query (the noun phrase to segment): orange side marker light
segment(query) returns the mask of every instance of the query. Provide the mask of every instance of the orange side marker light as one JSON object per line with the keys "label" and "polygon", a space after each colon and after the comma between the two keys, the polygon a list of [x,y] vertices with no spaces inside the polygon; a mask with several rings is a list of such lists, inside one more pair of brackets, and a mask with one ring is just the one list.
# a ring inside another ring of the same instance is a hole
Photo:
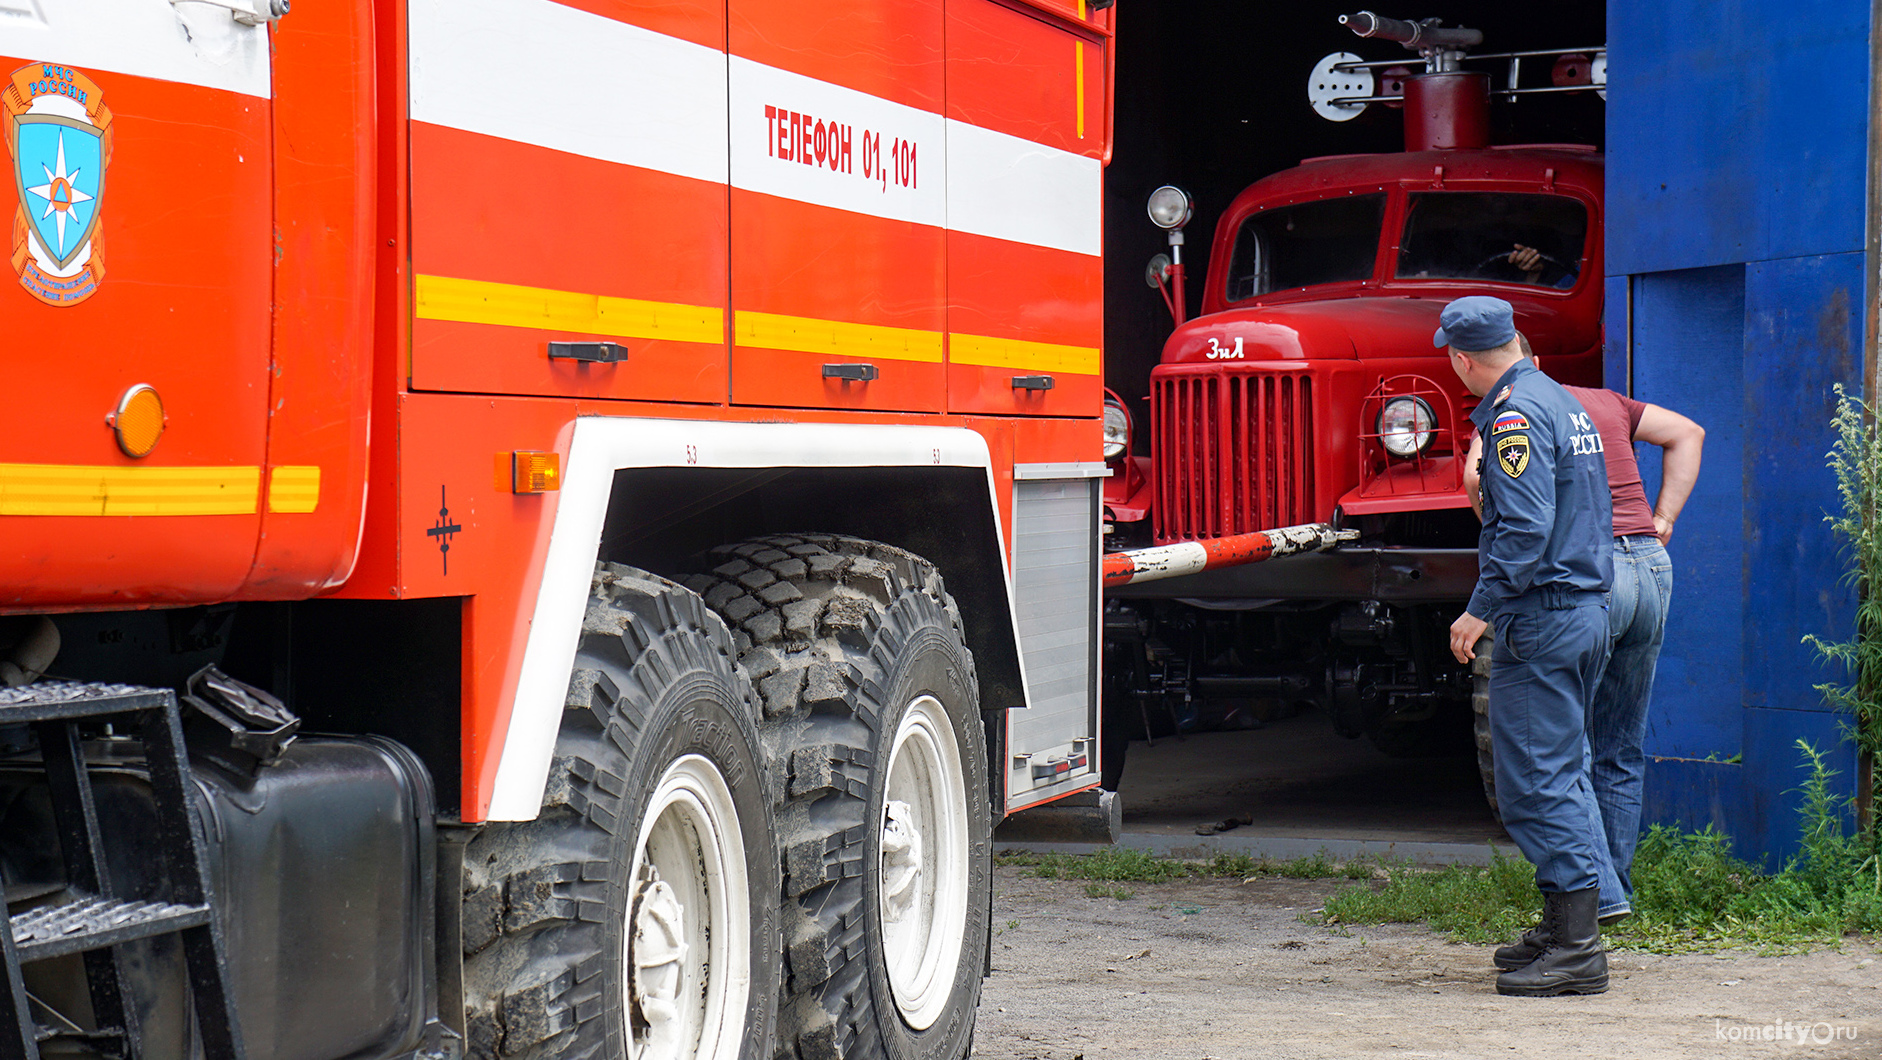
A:
{"label": "orange side marker light", "polygon": [[559,455],[554,452],[528,451],[514,451],[511,455],[511,491],[518,494],[539,493],[558,490],[560,485],[560,466]]}
{"label": "orange side marker light", "polygon": [[148,384],[137,384],[125,392],[116,409],[106,417],[107,424],[112,427],[121,451],[131,458],[142,458],[152,451],[163,433],[167,420],[160,395]]}

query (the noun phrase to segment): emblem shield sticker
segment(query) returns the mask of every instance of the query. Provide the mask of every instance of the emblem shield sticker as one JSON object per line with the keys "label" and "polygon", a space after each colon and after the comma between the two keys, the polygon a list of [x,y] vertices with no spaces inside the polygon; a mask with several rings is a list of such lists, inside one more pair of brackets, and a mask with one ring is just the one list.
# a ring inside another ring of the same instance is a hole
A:
{"label": "emblem shield sticker", "polygon": [[1499,464],[1510,478],[1518,478],[1526,468],[1530,457],[1530,440],[1528,434],[1513,434],[1500,437],[1496,440],[1497,459]]}
{"label": "emblem shield sticker", "polygon": [[14,215],[9,260],[23,287],[37,299],[55,306],[72,306],[94,295],[104,274],[100,225],[112,143],[111,114],[96,83],[77,70],[49,63],[34,63],[14,71],[0,92],[0,113],[18,205]]}

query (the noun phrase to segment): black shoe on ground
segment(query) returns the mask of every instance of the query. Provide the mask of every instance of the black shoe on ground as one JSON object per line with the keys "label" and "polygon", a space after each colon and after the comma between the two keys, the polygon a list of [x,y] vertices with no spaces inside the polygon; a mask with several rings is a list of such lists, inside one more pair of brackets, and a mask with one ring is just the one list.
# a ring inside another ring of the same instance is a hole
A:
{"label": "black shoe on ground", "polygon": [[1493,962],[1499,970],[1513,970],[1521,968],[1538,958],[1546,948],[1550,937],[1546,920],[1536,926],[1529,929],[1513,944],[1500,947],[1493,953]]}
{"label": "black shoe on ground", "polygon": [[1608,968],[1596,920],[1598,889],[1592,887],[1581,891],[1544,894],[1543,928],[1550,935],[1540,955],[1525,966],[1500,973],[1495,984],[1500,995],[1550,997],[1565,994],[1593,994],[1607,991],[1609,983]]}

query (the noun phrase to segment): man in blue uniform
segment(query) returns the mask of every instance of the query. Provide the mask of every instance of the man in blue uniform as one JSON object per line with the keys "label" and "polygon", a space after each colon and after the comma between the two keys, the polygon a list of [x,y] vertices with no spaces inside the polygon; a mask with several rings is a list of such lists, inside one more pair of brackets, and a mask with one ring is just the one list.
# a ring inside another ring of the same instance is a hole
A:
{"label": "man in blue uniform", "polygon": [[1603,992],[1609,981],[1597,923],[1600,819],[1589,779],[1586,734],[1589,709],[1605,662],[1608,637],[1606,599],[1612,581],[1611,504],[1600,435],[1580,403],[1522,356],[1509,302],[1475,295],[1454,301],[1443,309],[1433,344],[1448,347],[1452,367],[1466,387],[1481,399],[1471,418],[1485,443],[1478,581],[1466,610],[1451,627],[1451,650],[1462,663],[1474,658],[1474,646],[1493,620],[1496,627],[1490,695],[1499,807],[1507,830],[1533,865],[1544,902],[1543,927],[1550,940],[1533,962],[1498,975],[1498,993],[1529,996]]}

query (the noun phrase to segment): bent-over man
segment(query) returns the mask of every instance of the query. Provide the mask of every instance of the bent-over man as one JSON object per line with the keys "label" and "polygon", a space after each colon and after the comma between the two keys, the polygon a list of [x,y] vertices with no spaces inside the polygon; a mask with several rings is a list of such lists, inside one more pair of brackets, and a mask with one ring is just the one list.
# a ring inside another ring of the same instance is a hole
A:
{"label": "bent-over man", "polygon": [[[1599,920],[1604,926],[1631,914],[1631,866],[1638,840],[1645,766],[1644,743],[1647,710],[1671,599],[1673,569],[1665,547],[1699,475],[1705,430],[1684,415],[1607,390],[1565,387],[1592,417],[1603,443],[1613,511],[1614,575],[1609,614],[1610,654],[1588,721],[1592,786],[1601,814],[1606,860],[1600,874]],[[1648,505],[1633,443],[1647,442],[1663,449],[1661,483],[1654,504]],[[1517,944],[1497,951],[1498,967],[1520,967],[1540,944],[1533,930]],[[1477,464],[1483,448],[1481,435],[1473,440],[1464,475],[1474,508],[1478,505]]]}

